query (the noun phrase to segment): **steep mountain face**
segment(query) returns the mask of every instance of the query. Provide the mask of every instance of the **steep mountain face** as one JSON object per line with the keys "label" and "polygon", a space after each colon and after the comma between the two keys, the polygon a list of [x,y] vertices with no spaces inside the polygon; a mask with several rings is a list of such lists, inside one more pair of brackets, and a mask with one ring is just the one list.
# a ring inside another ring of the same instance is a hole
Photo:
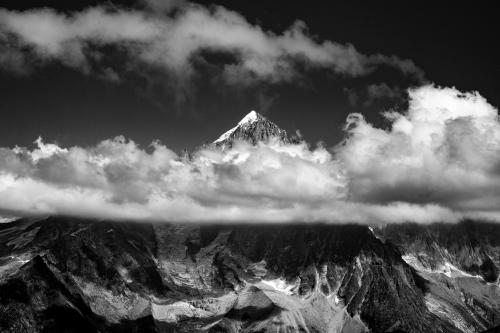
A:
{"label": "steep mountain face", "polygon": [[275,138],[285,143],[298,142],[297,138],[288,136],[287,132],[255,111],[251,111],[234,127],[223,134],[219,138],[213,142],[215,145],[224,149],[231,148],[236,141],[244,141],[253,144]]}
{"label": "steep mountain face", "polygon": [[494,223],[475,223],[471,221],[465,221],[456,225],[438,223],[429,225],[410,224],[390,225],[380,229],[380,234],[394,243],[408,256],[414,256],[423,267],[433,270],[451,264],[472,275],[477,276],[490,283],[498,282],[500,262],[500,228]]}
{"label": "steep mountain face", "polygon": [[[498,284],[462,273],[423,269],[408,259],[409,255],[392,234],[407,236],[394,230],[395,225],[373,233],[367,226],[343,225],[206,226],[95,221],[58,217],[38,220],[24,219],[1,225],[0,236],[0,331],[5,332],[346,332],[478,332],[500,324],[500,296]],[[424,238],[428,237],[423,227],[412,234]],[[480,230],[497,227],[473,222]],[[451,230],[460,230],[463,225],[446,225]],[[431,254],[423,246],[418,251]]]}
{"label": "steep mountain face", "polygon": [[396,245],[401,251],[406,262],[418,271],[419,275],[426,279],[429,291],[426,295],[425,300],[428,307],[434,310],[441,318],[450,320],[464,332],[476,332],[491,327],[491,323],[498,323],[500,318],[499,268],[500,264],[500,226],[490,223],[478,223],[471,221],[465,221],[456,225],[444,224],[421,225],[415,224],[390,225],[376,231],[383,239]]}
{"label": "steep mountain face", "polygon": [[162,295],[169,290],[164,287],[152,255],[156,250],[150,247],[155,245],[152,225],[130,225],[115,223],[91,223],[62,218],[50,218],[40,220],[24,219],[1,226],[0,235],[0,332],[98,332],[105,328],[111,332],[123,325],[124,327],[149,326],[148,302],[140,297],[138,291],[153,297]]}
{"label": "steep mountain face", "polygon": [[[157,224],[101,221],[62,217],[20,219],[0,224],[0,332],[312,332],[316,333],[407,332],[415,333],[480,332],[500,325],[500,225],[468,221],[462,223],[422,225],[410,224],[390,225],[380,228],[357,225],[294,224],[290,225],[225,225]],[[274,138],[283,142],[295,142],[282,129],[255,112],[250,112],[238,125],[221,136],[213,144],[227,150],[239,139],[253,144]]]}

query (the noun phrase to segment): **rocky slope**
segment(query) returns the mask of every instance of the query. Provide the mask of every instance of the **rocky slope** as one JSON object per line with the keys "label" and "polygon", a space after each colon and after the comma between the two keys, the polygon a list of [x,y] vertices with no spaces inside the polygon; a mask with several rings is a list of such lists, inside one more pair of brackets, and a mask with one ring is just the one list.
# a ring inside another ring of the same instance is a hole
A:
{"label": "rocky slope", "polygon": [[476,332],[491,327],[491,323],[496,323],[500,320],[499,305],[500,300],[499,285],[500,250],[500,227],[496,224],[465,221],[456,225],[446,224],[419,225],[415,224],[391,225],[376,231],[383,239],[396,245],[402,253],[405,261],[417,270],[419,274],[426,279],[429,292],[425,298],[426,304],[438,314],[441,318],[450,320],[464,332]]}
{"label": "rocky slope", "polygon": [[[498,282],[490,282],[466,272],[443,272],[436,268],[424,269],[408,259],[409,254],[389,235],[395,230],[378,230],[383,236],[374,234],[367,226],[347,225],[206,226],[161,224],[157,225],[95,221],[58,217],[37,220],[25,219],[1,225],[0,236],[1,271],[0,276],[0,331],[7,332],[330,332],[380,332],[391,331],[414,332],[478,332],[500,324],[500,296]],[[451,230],[461,230],[463,224],[445,226]],[[423,246],[419,252],[431,253]],[[485,224],[475,223],[481,231]]]}

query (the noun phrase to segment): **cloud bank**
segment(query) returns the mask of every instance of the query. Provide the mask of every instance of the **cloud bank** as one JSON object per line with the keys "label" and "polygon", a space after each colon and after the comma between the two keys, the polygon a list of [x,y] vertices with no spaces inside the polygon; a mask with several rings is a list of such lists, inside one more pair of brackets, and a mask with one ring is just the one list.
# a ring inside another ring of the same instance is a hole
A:
{"label": "cloud bank", "polygon": [[225,152],[210,146],[201,148],[189,156],[180,156],[157,141],[144,148],[122,137],[106,140],[92,147],[63,147],[37,139],[35,148],[0,148],[0,211],[14,215],[35,214],[64,214],[102,218],[188,222],[319,222],[344,223],[348,222],[371,223],[456,221],[466,217],[500,220],[500,126],[497,110],[476,92],[462,93],[453,88],[441,88],[430,85],[409,90],[409,108],[405,113],[388,112],[384,114],[390,124],[388,129],[378,128],[366,121],[361,114],[352,114],[346,119],[346,139],[332,150],[319,146],[312,148],[305,143],[286,144],[273,140],[253,146],[241,141]]}
{"label": "cloud bank", "polygon": [[494,214],[500,205],[499,169],[500,163],[500,125],[498,121],[498,110],[491,105],[478,93],[462,93],[452,88],[437,88],[433,86],[426,86],[409,90],[409,110],[404,114],[387,111],[384,115],[391,124],[389,131],[377,128],[366,122],[361,114],[350,114],[346,127],[349,137],[337,150],[337,156],[342,162],[349,175],[352,199],[367,202],[387,203],[397,200],[416,204],[434,202],[458,211],[475,212],[479,214]]}
{"label": "cloud bank", "polygon": [[144,70],[145,65],[162,70],[186,85],[196,74],[196,66],[211,61],[202,55],[208,53],[230,58],[226,61],[215,61],[214,65],[220,65],[220,74],[224,81],[231,84],[251,84],[257,82],[292,82],[306,69],[325,69],[337,74],[352,77],[367,75],[380,66],[392,67],[406,75],[421,80],[424,73],[410,60],[380,54],[366,55],[361,53],[351,44],[346,45],[327,40],[319,40],[308,34],[305,22],[298,21],[280,34],[265,30],[258,25],[251,24],[240,14],[220,6],[207,7],[182,1],[165,1],[147,0],[145,9],[122,8],[99,6],[67,14],[47,8],[19,11],[0,9],[0,65],[5,69],[22,72],[34,67],[56,61],[86,73],[93,73],[112,80],[119,79],[121,74],[115,66],[109,65],[114,61],[104,49],[111,48],[125,57],[126,63],[122,71]]}

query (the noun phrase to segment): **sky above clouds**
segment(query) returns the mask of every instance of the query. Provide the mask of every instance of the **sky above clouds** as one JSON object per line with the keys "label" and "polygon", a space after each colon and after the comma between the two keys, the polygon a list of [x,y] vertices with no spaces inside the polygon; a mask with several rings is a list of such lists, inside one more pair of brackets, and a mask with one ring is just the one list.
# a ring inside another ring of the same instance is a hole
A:
{"label": "sky above clouds", "polygon": [[[424,80],[446,86],[454,86],[463,91],[477,90],[494,105],[500,105],[497,88],[499,50],[496,42],[496,18],[486,3],[477,2],[470,8],[437,3],[430,9],[422,4],[415,4],[409,11],[407,5],[396,1],[386,2],[384,6],[374,3],[337,2],[326,5],[323,1],[311,0],[307,5],[280,0],[270,2],[260,1],[200,1],[195,5],[180,1],[149,5],[143,0],[117,0],[113,1],[79,0],[68,2],[49,0],[5,1],[1,5],[6,24],[2,24],[0,80],[0,111],[3,117],[0,123],[0,142],[5,146],[22,145],[30,147],[37,136],[66,145],[92,145],[101,140],[119,135],[132,138],[142,146],[157,138],[176,151],[194,148],[202,142],[210,142],[252,109],[269,116],[281,126],[291,132],[299,129],[309,142],[323,141],[332,146],[342,139],[342,126],[349,112],[362,112],[368,120],[382,127],[386,123],[380,112],[390,108],[405,109],[405,88],[419,84],[418,76],[403,72],[395,65],[383,64],[394,57],[411,62],[424,73]],[[212,40],[202,33],[218,29],[244,35],[254,53],[241,53],[234,49],[228,51],[229,46],[246,46],[238,37],[221,45],[220,33]],[[195,29],[196,41],[182,42],[180,51],[162,56],[160,50],[169,48],[175,41],[170,36],[181,36],[190,32],[188,23],[203,24],[203,29]],[[192,51],[191,58],[183,62],[189,70],[169,70],[166,58]],[[134,17],[127,25],[129,36],[116,31],[119,20],[126,16]],[[298,53],[298,45],[308,50],[308,55],[316,60],[313,64]],[[167,36],[160,31],[172,26],[179,28]],[[218,44],[218,51],[198,47]],[[30,29],[36,30],[26,40],[21,37]],[[90,24],[88,19],[102,17],[97,24]],[[246,69],[258,70],[261,75],[257,77]],[[222,29],[231,23],[240,29]],[[185,8],[183,12],[175,12],[175,5]],[[296,32],[293,44],[288,42],[292,33]],[[14,29],[23,19],[30,22]],[[37,24],[45,25],[44,29],[36,29]],[[356,76],[356,68],[365,74]],[[267,50],[261,46],[273,45]]]}
{"label": "sky above clouds", "polygon": [[[372,8],[365,12],[346,7],[329,10],[335,22],[318,7],[315,16],[290,5],[278,15],[275,7],[218,5],[180,1],[147,0],[128,3],[76,3],[75,7],[43,6],[16,7],[7,3],[0,11],[0,82],[4,87],[0,111],[5,119],[0,134],[0,210],[5,215],[44,214],[66,214],[101,218],[204,222],[351,222],[368,223],[456,221],[465,217],[499,220],[499,165],[500,131],[495,84],[489,81],[499,67],[488,62],[497,51],[492,48],[479,65],[468,53],[451,59],[439,54],[439,40],[429,36],[420,45],[412,26],[406,32],[392,11]],[[308,143],[288,145],[275,141],[252,146],[241,142],[226,152],[199,144],[212,141],[252,109],[258,110],[289,131],[300,129]],[[400,28],[395,34],[356,38],[368,26],[391,30],[389,17]],[[456,80],[466,89],[445,87],[456,85],[438,77],[455,78],[457,69],[470,76]],[[431,32],[434,17],[430,14],[420,33]],[[445,32],[457,22],[440,22]],[[186,147],[192,151],[191,159],[179,152]],[[448,37],[449,49],[454,49],[455,37]],[[471,9],[469,22],[475,23],[476,12]],[[489,65],[479,80],[473,76]],[[471,62],[470,67],[461,67],[464,58]],[[480,45],[477,40],[470,40],[470,47]],[[420,18],[418,7],[411,19]],[[476,53],[483,52],[482,46],[474,48]],[[370,13],[372,22],[362,18]]]}

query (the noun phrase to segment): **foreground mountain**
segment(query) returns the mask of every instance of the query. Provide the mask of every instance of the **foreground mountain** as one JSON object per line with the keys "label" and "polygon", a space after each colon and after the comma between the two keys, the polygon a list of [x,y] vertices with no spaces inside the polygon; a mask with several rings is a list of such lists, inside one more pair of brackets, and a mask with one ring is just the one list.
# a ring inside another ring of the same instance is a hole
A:
{"label": "foreground mountain", "polygon": [[496,323],[500,320],[498,310],[498,302],[500,298],[499,287],[500,247],[500,228],[497,224],[475,223],[471,221],[465,221],[457,225],[445,224],[419,225],[415,224],[389,225],[380,230],[380,234],[386,239],[397,245],[403,255],[403,259],[418,271],[420,276],[426,279],[429,292],[425,296],[426,305],[441,317],[455,323],[457,327],[466,332],[472,332],[485,328],[491,327],[491,323]]}
{"label": "foreground mountain", "polygon": [[[42,219],[23,219],[0,226],[0,331],[5,332],[364,332],[480,332],[500,324],[500,291],[498,280],[499,227],[493,224],[466,222],[455,225],[440,225],[448,234],[439,233],[427,226],[401,225],[371,231],[367,226],[351,225],[204,226],[96,221],[59,217]],[[475,228],[473,232],[461,238],[454,237],[464,229]],[[462,252],[479,254],[462,262]],[[489,256],[493,257],[489,269],[480,269]],[[436,251],[444,254],[442,258],[435,257]],[[424,258],[439,258],[429,262]]]}
{"label": "foreground mountain", "polygon": [[[0,332],[312,332],[316,333],[407,332],[482,332],[500,326],[500,224],[467,221],[457,224],[401,224],[375,228],[359,225],[294,224],[290,225],[228,225],[158,224],[102,221],[60,217],[26,218],[0,223]],[[271,139],[293,142],[286,132],[257,113],[251,112],[237,125],[213,143],[224,150],[241,140],[254,144]]]}

